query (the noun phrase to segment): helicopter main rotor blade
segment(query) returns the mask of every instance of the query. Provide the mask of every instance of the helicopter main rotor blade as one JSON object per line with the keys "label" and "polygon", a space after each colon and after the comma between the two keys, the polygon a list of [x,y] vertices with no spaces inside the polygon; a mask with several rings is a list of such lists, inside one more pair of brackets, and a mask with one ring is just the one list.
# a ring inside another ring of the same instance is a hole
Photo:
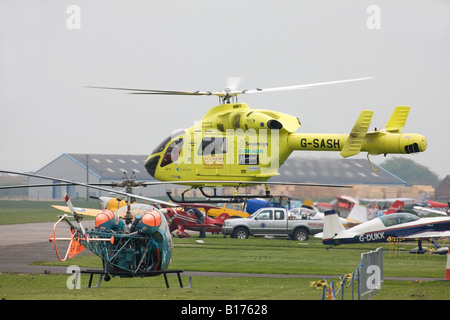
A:
{"label": "helicopter main rotor blade", "polygon": [[0,170],[1,173],[5,173],[25,176],[38,178],[48,180],[59,181],[64,183],[82,186],[94,189],[100,190],[117,194],[138,199],[160,204],[165,206],[172,207],[178,206],[176,204],[157,199],[150,198],[116,190],[113,190],[106,188],[93,185],[84,183],[71,181],[69,180],[39,175],[29,173],[25,173],[12,171]]}
{"label": "helicopter main rotor blade", "polygon": [[241,93],[248,94],[265,92],[269,92],[286,91],[293,90],[306,89],[320,86],[336,84],[337,84],[360,81],[374,79],[374,77],[363,77],[365,78],[360,78],[343,80],[331,81],[318,83],[308,84],[298,85],[288,86],[269,88],[264,89],[258,88],[257,89],[245,90],[241,91]]}
{"label": "helicopter main rotor blade", "polygon": [[220,92],[200,91],[196,91],[192,92],[186,91],[162,90],[146,89],[122,88],[112,87],[103,87],[91,86],[87,86],[87,88],[104,89],[118,90],[129,91],[134,91],[129,93],[134,94],[152,94],[159,95],[157,94],[164,95],[206,95],[221,94],[225,94],[225,92]]}
{"label": "helicopter main rotor blade", "polygon": [[4,186],[0,186],[0,190],[7,189],[25,188],[36,187],[46,187],[65,186],[70,186],[75,184],[73,183],[60,183],[58,184],[42,184],[24,185],[16,185]]}
{"label": "helicopter main rotor blade", "polygon": [[[329,85],[352,82],[372,79],[375,77],[365,77],[363,78],[359,78],[343,80],[332,81],[317,83],[297,85],[280,87],[268,88],[265,89],[261,88],[241,90],[237,90],[233,88],[228,88],[224,91],[191,91],[193,92],[185,91],[164,90],[144,89],[121,88],[113,87],[104,87],[88,86],[88,88],[105,89],[117,90],[130,91],[131,94],[142,94],[165,95],[213,95],[221,97],[232,97],[236,96],[240,94],[249,94],[267,92],[285,91],[292,90],[306,89],[315,87],[320,86]],[[237,85],[237,80],[236,82],[233,86]]]}

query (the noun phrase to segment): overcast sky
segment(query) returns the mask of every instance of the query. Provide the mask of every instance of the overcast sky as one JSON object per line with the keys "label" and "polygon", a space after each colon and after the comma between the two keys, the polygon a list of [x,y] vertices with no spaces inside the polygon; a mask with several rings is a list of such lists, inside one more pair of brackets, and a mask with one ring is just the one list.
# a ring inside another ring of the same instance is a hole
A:
{"label": "overcast sky", "polygon": [[[0,0],[0,106],[1,114],[0,137],[0,169],[34,172],[63,153],[150,154],[156,145],[176,129],[190,127],[219,101],[214,97],[165,96],[132,95],[119,91],[89,89],[84,86],[105,86],[173,90],[222,90],[227,76],[242,76],[241,89],[264,88],[373,76],[374,80],[295,91],[242,95],[239,101],[248,103],[250,107],[270,109],[297,116],[303,124],[298,132],[312,133],[317,132],[349,133],[361,110],[368,109],[375,111],[371,129],[383,127],[397,104],[412,106],[404,132],[421,133],[429,140],[426,153],[404,156],[428,167],[442,177],[449,174],[450,66],[450,1],[442,0],[369,1],[361,0],[255,1],[170,0],[93,1],[71,0]],[[339,153],[296,152],[302,156],[340,157]],[[372,160],[379,164],[384,160],[384,156],[373,156]]]}

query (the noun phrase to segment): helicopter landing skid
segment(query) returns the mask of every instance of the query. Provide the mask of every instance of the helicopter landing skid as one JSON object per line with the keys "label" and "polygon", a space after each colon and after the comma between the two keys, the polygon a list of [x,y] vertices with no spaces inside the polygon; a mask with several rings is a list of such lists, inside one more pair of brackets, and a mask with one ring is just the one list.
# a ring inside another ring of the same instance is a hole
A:
{"label": "helicopter landing skid", "polygon": [[192,284],[192,279],[190,276],[189,283],[189,287],[184,287],[181,278],[180,273],[185,272],[182,270],[162,270],[142,272],[133,273],[127,272],[119,272],[107,273],[102,269],[89,269],[80,271],[80,273],[90,274],[89,285],[88,283],[88,288],[92,287],[93,274],[99,274],[99,279],[97,284],[94,288],[100,287],[102,280],[109,281],[111,278],[111,276],[128,277],[151,277],[163,274],[165,280],[166,288],[169,288],[169,284],[167,274],[172,274],[176,273],[177,275],[180,288],[187,288],[191,288]]}

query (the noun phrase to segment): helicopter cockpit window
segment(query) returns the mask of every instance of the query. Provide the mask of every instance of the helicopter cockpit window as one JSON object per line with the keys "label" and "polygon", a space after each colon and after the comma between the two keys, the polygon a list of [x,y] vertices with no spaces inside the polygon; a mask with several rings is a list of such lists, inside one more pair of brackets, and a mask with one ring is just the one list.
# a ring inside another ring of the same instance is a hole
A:
{"label": "helicopter cockpit window", "polygon": [[165,139],[153,150],[152,155],[156,153],[159,153],[163,151],[168,143],[176,136],[184,135],[184,130],[177,130],[170,136]]}
{"label": "helicopter cockpit window", "polygon": [[223,154],[227,152],[227,142],[226,138],[220,137],[205,137],[207,138],[203,138],[202,143],[198,151],[198,155],[212,155]]}
{"label": "helicopter cockpit window", "polygon": [[152,154],[158,153],[163,151],[165,147],[169,142],[171,139],[170,135],[169,137],[165,139],[153,150]]}
{"label": "helicopter cockpit window", "polygon": [[183,138],[179,138],[171,143],[167,149],[161,162],[161,167],[163,167],[172,163],[178,159],[181,152],[184,140]]}

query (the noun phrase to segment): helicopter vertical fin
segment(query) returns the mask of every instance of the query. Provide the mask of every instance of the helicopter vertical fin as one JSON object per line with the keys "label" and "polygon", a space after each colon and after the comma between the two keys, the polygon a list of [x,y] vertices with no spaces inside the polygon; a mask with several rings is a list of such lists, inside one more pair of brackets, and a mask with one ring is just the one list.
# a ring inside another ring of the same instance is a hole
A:
{"label": "helicopter vertical fin", "polygon": [[401,130],[405,125],[410,109],[410,107],[404,106],[397,106],[391,116],[385,128],[386,131],[391,132],[400,132]]}
{"label": "helicopter vertical fin", "polygon": [[345,143],[341,151],[341,156],[345,158],[355,155],[359,153],[363,144],[366,134],[369,128],[372,117],[374,112],[367,110],[363,110],[360,114]]}

